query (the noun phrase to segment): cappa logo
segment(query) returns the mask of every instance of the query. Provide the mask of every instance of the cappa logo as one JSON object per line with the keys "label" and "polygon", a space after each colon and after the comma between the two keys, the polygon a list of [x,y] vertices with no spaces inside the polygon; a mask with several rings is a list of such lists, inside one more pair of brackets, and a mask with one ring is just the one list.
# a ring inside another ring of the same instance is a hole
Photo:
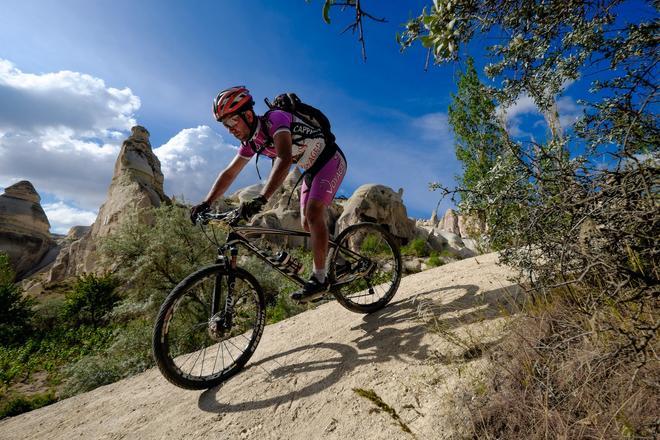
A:
{"label": "cappa logo", "polygon": [[305,135],[314,135],[320,132],[319,131],[318,129],[301,124],[295,124],[292,129],[293,133]]}

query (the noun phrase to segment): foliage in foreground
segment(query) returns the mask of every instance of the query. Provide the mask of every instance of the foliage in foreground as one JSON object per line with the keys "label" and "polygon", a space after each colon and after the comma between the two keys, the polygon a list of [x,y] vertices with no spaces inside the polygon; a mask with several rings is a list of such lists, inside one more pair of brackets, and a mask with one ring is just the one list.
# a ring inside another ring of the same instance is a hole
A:
{"label": "foliage in foreground", "polygon": [[[152,211],[154,222],[150,225],[139,223],[137,214],[118,228],[116,232],[105,240],[101,248],[105,258],[116,263],[115,275],[124,287],[123,300],[115,306],[109,317],[117,326],[111,341],[103,351],[81,358],[67,367],[65,372],[67,378],[63,394],[67,396],[78,394],[141,372],[154,365],[151,350],[152,328],[156,313],[162,301],[172,288],[190,273],[212,262],[215,256],[215,246],[210,243],[199,228],[191,225],[186,208],[174,205],[157,207]],[[255,275],[265,292],[269,303],[267,318],[269,323],[277,322],[307,309],[289,299],[288,294],[297,287],[255,257],[246,257],[241,259],[240,265]],[[311,268],[311,253],[301,250],[291,250],[292,255]],[[221,242],[226,233],[208,226],[206,232]]]}
{"label": "foliage in foreground", "polygon": [[146,370],[154,365],[151,350],[152,320],[133,320],[123,327],[116,330],[110,343],[105,351],[81,358],[77,362],[69,364],[65,371],[67,378],[64,389],[62,394],[67,397],[94,389],[100,386],[115,382],[123,378],[128,377]]}
{"label": "foliage in foreground", "polygon": [[[543,301],[527,307],[527,314],[512,325],[512,331],[491,355],[493,366],[491,380],[485,383],[485,388],[470,405],[477,438],[574,438],[653,438],[659,428],[657,415],[660,410],[660,400],[657,393],[657,384],[660,379],[660,372],[652,359],[648,359],[641,350],[635,357],[618,351],[627,344],[625,335],[613,330],[622,322],[631,318],[601,310],[594,316],[575,312],[576,303],[567,290],[557,290]],[[658,308],[645,311],[658,319]]]}
{"label": "foliage in foreground", "polygon": [[[532,98],[547,118],[549,133],[546,142],[521,141],[505,136],[501,139],[511,161],[502,155],[469,188],[443,189],[446,194],[462,194],[461,209],[506,212],[515,207],[515,215],[488,218],[489,239],[504,249],[500,260],[519,270],[519,282],[528,287],[533,299],[509,348],[503,347],[504,362],[495,363],[490,393],[474,414],[479,437],[514,438],[602,438],[651,436],[659,427],[650,414],[657,414],[659,392],[657,354],[660,319],[658,311],[660,209],[657,202],[660,179],[660,130],[657,116],[658,88],[654,73],[660,60],[657,50],[657,23],[640,14],[633,23],[624,23],[616,14],[626,2],[550,2],[517,1],[481,2],[458,0],[449,7],[442,1],[415,22],[425,27],[409,27],[408,43],[440,32],[433,25],[451,20],[459,32],[451,38],[456,48],[436,53],[436,60],[453,59],[458,54],[458,43],[468,43],[477,32],[499,32],[504,38],[488,51],[487,75],[501,83],[490,92],[503,107],[517,100],[523,93]],[[555,99],[567,83],[603,68],[607,69],[606,79],[592,81],[593,102],[585,102],[585,114],[571,132],[560,128]],[[440,41],[426,41],[434,49]]]}

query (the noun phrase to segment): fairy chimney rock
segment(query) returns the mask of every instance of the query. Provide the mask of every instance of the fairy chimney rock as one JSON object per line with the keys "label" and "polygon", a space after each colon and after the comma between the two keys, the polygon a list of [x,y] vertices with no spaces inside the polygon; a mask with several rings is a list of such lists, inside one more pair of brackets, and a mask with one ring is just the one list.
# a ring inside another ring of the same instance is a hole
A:
{"label": "fairy chimney rock", "polygon": [[4,194],[0,195],[0,251],[8,255],[18,278],[30,271],[55,244],[49,233],[50,225],[46,215],[40,204],[41,199],[34,187],[29,181],[20,181],[6,188]]}
{"label": "fairy chimney rock", "polygon": [[158,158],[153,152],[149,139],[149,133],[143,126],[136,126],[131,129],[131,134],[123,143],[118,157],[115,163],[114,172],[108,191],[106,200],[100,208],[96,219],[92,226],[79,240],[72,242],[68,248],[62,250],[51,273],[50,280],[53,281],[84,272],[94,272],[102,269],[97,266],[97,257],[95,253],[98,239],[110,234],[125,220],[137,212],[139,221],[146,223],[152,222],[153,218],[148,213],[148,208],[157,207],[164,203],[170,203],[170,199],[165,194],[163,188],[164,179]]}

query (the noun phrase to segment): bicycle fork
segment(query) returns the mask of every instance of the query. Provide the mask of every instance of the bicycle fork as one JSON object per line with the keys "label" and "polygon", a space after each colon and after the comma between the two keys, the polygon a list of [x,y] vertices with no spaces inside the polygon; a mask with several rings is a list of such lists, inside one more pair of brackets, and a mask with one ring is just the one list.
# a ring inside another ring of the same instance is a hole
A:
{"label": "bicycle fork", "polygon": [[[217,262],[224,265],[227,269],[226,273],[218,273],[216,276],[213,291],[211,314],[211,318],[209,324],[209,331],[213,337],[219,338],[228,330],[232,327],[232,321],[234,309],[234,305],[235,273],[238,250],[234,245],[229,248],[230,254],[229,264],[227,264],[227,259],[223,256],[219,258]],[[222,304],[222,277],[227,276],[227,290],[224,304]]]}

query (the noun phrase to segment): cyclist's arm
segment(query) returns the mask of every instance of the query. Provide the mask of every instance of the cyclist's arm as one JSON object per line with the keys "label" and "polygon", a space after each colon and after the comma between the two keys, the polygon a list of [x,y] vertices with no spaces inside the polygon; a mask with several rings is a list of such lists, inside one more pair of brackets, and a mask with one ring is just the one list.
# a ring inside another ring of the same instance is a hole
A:
{"label": "cyclist's arm", "polygon": [[268,200],[272,195],[282,184],[286,178],[292,163],[292,142],[291,133],[287,130],[285,131],[280,131],[274,135],[273,140],[277,155],[267,182],[266,183],[261,193]]}
{"label": "cyclist's arm", "polygon": [[211,189],[204,200],[210,204],[211,204],[219,197],[223,195],[236,178],[241,171],[249,161],[249,158],[244,157],[237,154],[232,161],[218,176]]}

